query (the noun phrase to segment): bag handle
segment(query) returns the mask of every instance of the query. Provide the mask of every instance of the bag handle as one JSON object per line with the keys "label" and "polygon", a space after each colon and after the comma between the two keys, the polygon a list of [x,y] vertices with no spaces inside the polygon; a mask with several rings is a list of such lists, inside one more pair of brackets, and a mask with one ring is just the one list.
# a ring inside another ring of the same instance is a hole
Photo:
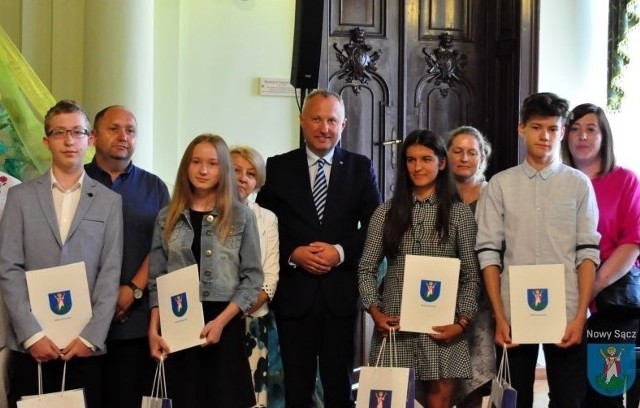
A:
{"label": "bag handle", "polygon": [[387,337],[384,337],[382,341],[378,355],[376,361],[375,367],[379,367],[380,365],[380,361],[386,345],[387,339]]}
{"label": "bag handle", "polygon": [[388,337],[389,339],[389,351],[390,367],[395,367],[398,361],[397,354],[397,345],[396,340],[395,329],[391,328],[388,336],[384,337],[381,343],[380,349],[377,357],[375,367],[380,367],[380,362],[384,360],[383,355],[387,342]]}
{"label": "bag handle", "polygon": [[505,342],[503,349],[503,359],[502,363],[504,363],[504,377],[507,383],[511,384],[510,368],[509,363],[507,349],[506,343]]}
{"label": "bag handle", "polygon": [[397,350],[397,346],[395,330],[394,328],[391,328],[390,333],[390,349],[389,351],[391,363],[391,367],[396,367],[396,366],[398,362]]}
{"label": "bag handle", "polygon": [[42,370],[41,363],[38,363],[38,396],[43,395],[43,389]]}
{"label": "bag handle", "polygon": [[506,342],[503,346],[503,350],[501,359],[497,375],[497,377],[501,382],[505,381],[510,384],[511,382],[510,370]]}
{"label": "bag handle", "polygon": [[62,380],[61,391],[63,394],[65,390],[66,374],[67,367],[67,363],[65,360],[63,367],[63,373]]}
{"label": "bag handle", "polygon": [[167,393],[166,379],[165,375],[164,364],[164,359],[165,358],[161,357],[157,365],[154,377],[152,386],[151,397],[156,398],[168,398]]}
{"label": "bag handle", "polygon": [[159,397],[162,398],[168,398],[165,370],[164,362],[164,358],[161,358],[160,363],[160,378],[162,382],[162,390],[159,390]]}
{"label": "bag handle", "polygon": [[[42,364],[38,362],[38,395],[40,396],[44,394],[43,387],[43,383]],[[64,393],[65,389],[66,375],[67,363],[65,360],[63,367],[63,372],[61,388],[61,393]]]}
{"label": "bag handle", "polygon": [[151,397],[154,397],[154,399],[157,395],[157,384],[160,366],[160,362],[158,362],[155,372],[152,384]]}

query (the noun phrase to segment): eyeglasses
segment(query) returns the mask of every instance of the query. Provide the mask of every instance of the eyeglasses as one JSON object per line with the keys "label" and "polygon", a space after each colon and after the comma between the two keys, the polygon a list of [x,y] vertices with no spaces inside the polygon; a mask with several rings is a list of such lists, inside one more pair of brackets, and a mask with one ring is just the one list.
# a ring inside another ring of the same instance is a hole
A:
{"label": "eyeglasses", "polygon": [[80,139],[88,135],[88,130],[81,128],[69,129],[57,128],[49,131],[48,137],[55,139],[61,139],[65,138],[68,133],[75,139]]}

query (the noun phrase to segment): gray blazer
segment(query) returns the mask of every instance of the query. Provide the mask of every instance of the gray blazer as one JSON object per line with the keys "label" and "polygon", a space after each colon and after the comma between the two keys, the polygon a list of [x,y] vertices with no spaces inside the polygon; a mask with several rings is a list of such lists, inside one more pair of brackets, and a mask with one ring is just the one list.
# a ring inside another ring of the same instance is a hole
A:
{"label": "gray blazer", "polygon": [[92,318],[79,335],[96,346],[95,354],[103,354],[105,350],[105,341],[115,309],[119,287],[119,280],[122,256],[122,233],[123,225],[121,197],[85,174],[79,203],[70,228],[66,242],[62,244],[53,201],[50,171],[43,175],[10,189],[3,217],[0,223],[0,287],[9,311],[10,327],[6,342],[10,349],[25,352],[22,343],[42,329],[31,312],[25,275],[26,271],[64,265],[84,261],[87,275],[93,312]]}

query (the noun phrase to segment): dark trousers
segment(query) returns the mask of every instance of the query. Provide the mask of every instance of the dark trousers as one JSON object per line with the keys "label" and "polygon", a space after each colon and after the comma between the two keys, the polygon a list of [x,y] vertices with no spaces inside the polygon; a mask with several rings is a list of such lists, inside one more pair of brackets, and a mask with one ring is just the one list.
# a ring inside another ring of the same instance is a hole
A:
{"label": "dark trousers", "polygon": [[[609,332],[613,333],[617,330],[624,332],[630,332],[637,333],[638,329],[638,320],[621,317],[614,314],[603,313],[599,312],[591,315],[587,322],[587,329],[599,332]],[[598,392],[588,382],[587,387],[587,395],[584,406],[586,408],[624,408],[623,395],[615,396],[605,396]],[[628,339],[624,342],[619,339],[613,339],[612,343],[621,343],[626,342],[630,343],[628,349],[631,353],[635,346],[635,339]],[[602,364],[600,360],[597,363]]]}
{"label": "dark trousers", "polygon": [[155,361],[150,357],[148,338],[135,339],[108,341],[107,346],[107,352],[104,363],[103,386],[103,407],[134,408],[140,408],[143,395],[150,395],[152,383],[156,365]]}
{"label": "dark trousers", "polygon": [[[549,388],[549,408],[581,408],[586,391],[586,345],[584,340],[581,344],[564,349],[551,344],[544,344],[543,349],[545,357],[547,377]],[[511,378],[511,385],[517,390],[517,408],[531,408],[533,403],[533,389],[535,378],[535,371],[539,348],[539,344],[524,344],[508,350]],[[500,361],[502,354],[502,348],[497,348],[497,361]]]}
{"label": "dark trousers", "polygon": [[304,408],[313,407],[312,397],[315,389],[316,374],[319,370],[323,390],[325,407],[334,408],[353,407],[351,391],[351,375],[353,367],[355,322],[355,317],[337,318],[328,311],[322,294],[318,293],[310,312],[301,317],[297,318],[276,315],[276,320],[283,366],[285,391],[285,403],[287,408]]}
{"label": "dark trousers", "polygon": [[[83,387],[87,408],[101,408],[102,384],[102,376],[104,359],[104,355],[84,358],[77,357],[67,362],[65,389],[70,390]],[[9,360],[8,370],[10,389],[8,397],[10,407],[14,408],[23,395],[38,395],[38,363],[27,353],[12,351]],[[64,362],[59,359],[42,364],[43,388],[43,393],[61,392]]]}

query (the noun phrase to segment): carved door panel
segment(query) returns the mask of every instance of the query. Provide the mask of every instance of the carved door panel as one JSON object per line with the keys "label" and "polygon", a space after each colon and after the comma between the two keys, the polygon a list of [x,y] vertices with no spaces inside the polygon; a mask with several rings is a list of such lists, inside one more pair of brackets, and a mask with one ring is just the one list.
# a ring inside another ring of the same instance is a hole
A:
{"label": "carved door panel", "polygon": [[406,73],[405,77],[406,89],[405,100],[406,112],[405,117],[406,134],[415,129],[428,128],[445,137],[448,131],[460,125],[473,124],[482,129],[480,118],[485,117],[484,110],[486,98],[485,79],[487,75],[486,17],[488,8],[486,0],[431,1],[409,0],[405,26]]}
{"label": "carved door panel", "polygon": [[400,6],[398,1],[372,0],[332,0],[329,6],[328,64],[320,69],[328,69],[327,80],[328,88],[341,94],[345,102],[347,125],[342,137],[342,146],[349,150],[361,153],[371,158],[378,177],[381,191],[386,198],[390,197],[395,175],[397,141],[399,140],[397,110],[399,94],[397,64],[400,58],[399,47],[400,39],[397,24]]}

